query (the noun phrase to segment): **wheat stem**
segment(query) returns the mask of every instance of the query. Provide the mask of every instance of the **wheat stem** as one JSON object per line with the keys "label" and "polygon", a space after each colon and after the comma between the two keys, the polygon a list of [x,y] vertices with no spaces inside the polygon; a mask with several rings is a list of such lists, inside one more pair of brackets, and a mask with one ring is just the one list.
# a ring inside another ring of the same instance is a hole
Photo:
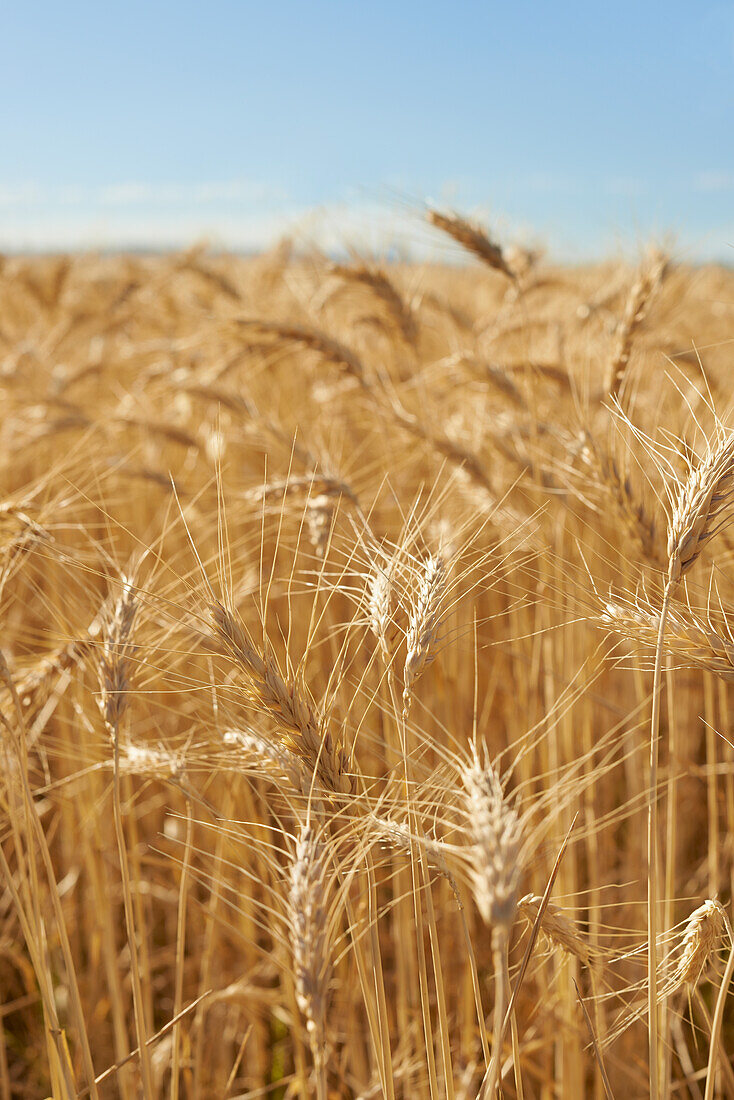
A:
{"label": "wheat stem", "polygon": [[[510,1024],[513,1059],[513,1065],[517,1100],[524,1100],[524,1091],[522,1079],[519,1032],[516,1011],[513,1005],[510,1015]],[[503,981],[506,989],[510,989],[509,964],[509,937],[505,936],[503,956]]]}
{"label": "wheat stem", "polygon": [[719,1053],[720,1039],[724,1010],[729,987],[734,973],[734,940],[731,934],[731,927],[728,928],[731,945],[728,959],[721,983],[716,1003],[711,1031],[705,1093],[704,1100],[714,1100],[716,1065]]}
{"label": "wheat stem", "polygon": [[650,760],[648,794],[648,826],[647,843],[648,865],[648,954],[649,1066],[650,1098],[657,1098],[659,1094],[659,1024],[657,978],[658,956],[657,938],[658,934],[658,867],[657,854],[658,820],[657,789],[658,776],[660,708],[663,640],[671,595],[674,582],[667,580],[661,609],[655,657],[650,742]]}
{"label": "wheat stem", "polygon": [[493,1039],[489,1078],[480,1092],[479,1100],[492,1100],[501,1077],[502,1051],[505,1029],[504,1025],[508,996],[508,986],[504,958],[507,948],[507,931],[504,926],[499,925],[492,930],[492,949],[495,984],[495,1001],[493,1013]]}

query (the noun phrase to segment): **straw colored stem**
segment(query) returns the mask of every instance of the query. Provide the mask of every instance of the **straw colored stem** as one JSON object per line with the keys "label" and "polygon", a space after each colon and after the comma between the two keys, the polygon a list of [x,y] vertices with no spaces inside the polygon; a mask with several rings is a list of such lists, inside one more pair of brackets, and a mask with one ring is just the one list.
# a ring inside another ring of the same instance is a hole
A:
{"label": "straw colored stem", "polygon": [[144,1100],[152,1100],[155,1096],[149,1050],[147,1044],[147,1027],[144,1015],[144,999],[138,957],[132,895],[122,815],[121,795],[119,730],[116,725],[112,731],[113,739],[113,808],[114,824],[122,882],[125,921],[131,964],[134,1015],[140,1059],[143,1092]]}
{"label": "straw colored stem", "polygon": [[448,1023],[448,1016],[441,963],[440,944],[432,895],[425,855],[419,846],[418,850],[423,877],[426,882],[425,896],[436,992],[440,1043],[446,1100],[454,1100],[454,1089],[450,1039]]}
{"label": "straw colored stem", "polygon": [[[513,1067],[517,1100],[524,1100],[524,1090],[522,1080],[519,1033],[514,1005],[510,1015],[510,1023],[513,1058]],[[503,961],[503,982],[506,989],[510,989],[509,964],[509,937],[505,936],[504,940]]]}
{"label": "straw colored stem", "polygon": [[509,992],[504,958],[507,948],[507,930],[501,925],[493,929],[492,942],[493,961],[495,980],[495,1000],[493,1022],[493,1037],[490,1075],[480,1094],[480,1100],[491,1100],[501,1078],[502,1050],[505,1029],[504,1024]]}
{"label": "straw colored stem", "polygon": [[[668,770],[666,809],[666,833],[664,903],[664,924],[667,929],[674,925],[674,908],[677,832],[676,796],[677,780],[675,770],[678,751],[674,688],[674,679],[672,673],[672,659],[668,656],[666,672],[666,686],[668,725],[668,755],[671,765]],[[669,1038],[671,1015],[666,1013],[662,1031],[662,1038],[664,1055],[662,1084],[663,1096],[669,1096],[672,1074],[672,1048]]]}
{"label": "straw colored stem", "polygon": [[[174,1006],[174,1017],[179,1018],[183,1005],[183,991],[184,967],[186,952],[186,923],[188,892],[188,883],[192,850],[192,811],[191,804],[187,803],[187,812],[185,846],[180,881],[177,920],[176,967]],[[172,1032],[171,1095],[171,1100],[179,1100],[179,1071],[181,1044],[181,1032],[180,1023],[176,1022]]]}
{"label": "straw colored stem", "polygon": [[705,1094],[704,1100],[713,1100],[715,1093],[715,1079],[724,1011],[728,991],[734,972],[734,941],[732,941],[729,955],[716,1002],[711,1032]]}
{"label": "straw colored stem", "polygon": [[655,657],[650,740],[650,762],[648,796],[648,889],[647,893],[648,909],[648,953],[649,1077],[651,1098],[659,1097],[659,1023],[657,973],[658,951],[657,943],[658,931],[658,862],[657,858],[658,822],[657,788],[658,778],[660,707],[663,640],[673,583],[670,579],[666,585],[661,609]]}

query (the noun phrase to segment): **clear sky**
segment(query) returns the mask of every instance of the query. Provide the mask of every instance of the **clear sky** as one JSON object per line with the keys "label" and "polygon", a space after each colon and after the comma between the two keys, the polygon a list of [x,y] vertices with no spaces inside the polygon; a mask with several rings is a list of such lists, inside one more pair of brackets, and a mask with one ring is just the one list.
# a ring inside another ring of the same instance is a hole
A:
{"label": "clear sky", "polygon": [[392,233],[418,249],[432,239],[420,221],[420,201],[426,197],[482,216],[501,238],[545,241],[558,256],[576,258],[626,249],[672,232],[680,257],[734,259],[734,3],[659,2],[439,2],[435,0],[258,0],[63,2],[25,2],[0,7],[0,248],[187,244],[203,237],[228,247],[259,247],[288,229],[330,245],[353,238],[380,248]]}

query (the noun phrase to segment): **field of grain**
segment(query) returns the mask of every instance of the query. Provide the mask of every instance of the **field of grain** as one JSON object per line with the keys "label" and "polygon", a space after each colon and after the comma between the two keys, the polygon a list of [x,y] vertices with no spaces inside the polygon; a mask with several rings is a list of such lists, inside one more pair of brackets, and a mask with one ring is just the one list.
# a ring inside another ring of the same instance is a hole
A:
{"label": "field of grain", "polygon": [[295,1098],[406,1099],[734,1097],[734,1015],[728,1005],[734,865],[734,629],[734,446],[731,435],[734,274],[722,268],[687,268],[651,248],[636,263],[560,269],[525,251],[500,248],[469,223],[434,211],[431,231],[446,241],[446,264],[426,266],[335,261],[283,245],[251,260],[193,250],[176,256],[6,257],[0,274],[0,1098]]}

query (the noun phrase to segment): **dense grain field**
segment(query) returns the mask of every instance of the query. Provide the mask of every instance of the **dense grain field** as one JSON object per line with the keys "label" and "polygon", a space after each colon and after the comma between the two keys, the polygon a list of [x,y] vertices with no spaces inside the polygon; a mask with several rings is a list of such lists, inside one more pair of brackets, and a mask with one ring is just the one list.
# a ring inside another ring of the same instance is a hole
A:
{"label": "dense grain field", "polygon": [[726,1002],[734,860],[734,630],[734,445],[730,439],[734,274],[718,268],[689,269],[651,250],[638,263],[569,270],[496,246],[468,225],[433,213],[433,232],[446,238],[446,266],[386,266],[293,253],[287,244],[253,261],[218,256],[6,258],[0,271],[0,1000],[0,1098],[422,1098],[734,1097],[734,1017]]}

